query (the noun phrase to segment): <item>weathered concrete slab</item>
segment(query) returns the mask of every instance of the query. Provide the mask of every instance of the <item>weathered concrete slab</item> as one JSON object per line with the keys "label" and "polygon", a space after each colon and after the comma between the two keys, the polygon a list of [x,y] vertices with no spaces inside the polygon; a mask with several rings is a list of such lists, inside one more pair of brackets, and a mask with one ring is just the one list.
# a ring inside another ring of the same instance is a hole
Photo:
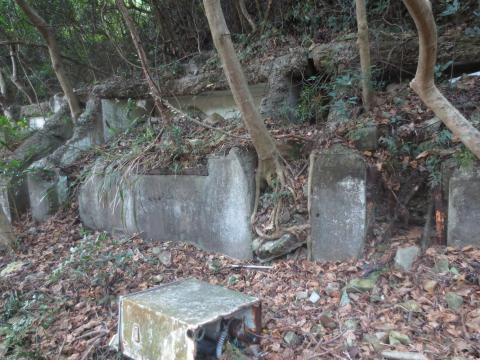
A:
{"label": "weathered concrete slab", "polygon": [[311,230],[311,242],[309,248],[310,255],[313,260],[330,261],[342,260],[353,257],[358,257],[362,251],[365,243],[367,218],[366,189],[366,166],[362,157],[355,152],[342,146],[336,146],[330,149],[317,153],[312,153],[310,160],[309,189],[309,203]]}
{"label": "weathered concrete slab", "polygon": [[54,214],[58,210],[61,205],[65,203],[68,197],[68,180],[66,176],[60,175],[58,169],[48,170],[43,167],[43,163],[40,161],[33,164],[27,178],[28,178],[28,191],[32,215],[33,219],[37,221],[45,221],[49,216]]}
{"label": "weathered concrete slab", "polygon": [[128,128],[137,120],[142,117],[150,116],[153,111],[153,102],[149,100],[130,100],[108,99],[101,99],[104,140],[106,141],[119,132]]}
{"label": "weathered concrete slab", "polygon": [[251,155],[233,148],[227,156],[211,157],[208,162],[208,176],[142,175],[132,176],[125,180],[117,174],[101,168],[100,163],[96,166],[91,177],[82,185],[79,196],[80,214],[83,223],[88,227],[112,232],[141,233],[144,238],[159,241],[180,241],[191,242],[206,250],[220,252],[235,258],[245,259],[252,256],[250,223],[249,219],[252,211],[254,192],[254,161]]}
{"label": "weathered concrete slab", "polygon": [[21,177],[11,178],[0,178],[0,206],[8,220],[10,222],[17,219],[27,211],[29,207],[29,201],[26,177],[22,176]]}
{"label": "weathered concrete slab", "polygon": [[[68,199],[70,189],[67,176],[63,173],[61,169],[66,169],[79,159],[83,152],[88,150],[94,146],[103,143],[103,136],[101,120],[101,114],[100,99],[92,98],[87,101],[86,108],[77,121],[73,136],[51,154],[44,158],[34,163],[29,167],[28,178],[28,194],[30,201],[32,212],[32,217],[37,221],[43,221],[55,213],[65,204]],[[59,98],[58,102],[64,98]]]}
{"label": "weathered concrete slab", "polygon": [[20,116],[26,118],[41,116],[46,116],[50,114],[51,112],[50,102],[46,101],[29,105],[21,106],[20,111]]}
{"label": "weathered concrete slab", "polygon": [[297,121],[297,114],[296,110],[302,90],[302,79],[309,76],[308,71],[308,59],[306,53],[301,48],[296,48],[294,51],[279,57],[271,64],[268,77],[268,92],[262,100],[260,107],[260,112],[263,117],[270,117],[276,120],[291,121]]}
{"label": "weathered concrete slab", "polygon": [[449,246],[455,246],[462,247],[468,245],[473,245],[480,246],[480,168],[476,167],[468,170],[456,170],[450,180],[449,187],[448,223],[447,238],[447,242]]}

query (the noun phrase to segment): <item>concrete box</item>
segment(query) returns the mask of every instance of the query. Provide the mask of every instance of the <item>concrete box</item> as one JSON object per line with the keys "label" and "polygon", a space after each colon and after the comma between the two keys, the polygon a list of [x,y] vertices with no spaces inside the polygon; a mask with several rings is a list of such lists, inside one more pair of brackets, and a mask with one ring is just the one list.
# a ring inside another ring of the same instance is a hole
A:
{"label": "concrete box", "polygon": [[192,360],[209,351],[215,352],[216,345],[221,334],[225,329],[232,331],[233,321],[237,321],[252,334],[260,335],[261,327],[261,313],[260,302],[257,298],[233,291],[220,286],[213,285],[194,279],[188,279],[175,282],[137,293],[121,297],[119,303],[120,314],[117,345],[120,351],[125,355],[133,359],[144,360]]}

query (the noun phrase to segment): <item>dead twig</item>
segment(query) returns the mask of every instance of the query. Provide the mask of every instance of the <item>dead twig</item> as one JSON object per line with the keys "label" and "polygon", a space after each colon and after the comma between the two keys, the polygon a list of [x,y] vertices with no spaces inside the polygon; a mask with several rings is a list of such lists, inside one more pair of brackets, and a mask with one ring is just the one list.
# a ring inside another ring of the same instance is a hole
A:
{"label": "dead twig", "polygon": [[83,353],[80,359],[81,360],[85,360],[87,359],[89,355],[100,342],[102,338],[107,334],[105,333],[103,334],[101,334],[96,337],[91,339],[89,342],[91,342],[91,344]]}

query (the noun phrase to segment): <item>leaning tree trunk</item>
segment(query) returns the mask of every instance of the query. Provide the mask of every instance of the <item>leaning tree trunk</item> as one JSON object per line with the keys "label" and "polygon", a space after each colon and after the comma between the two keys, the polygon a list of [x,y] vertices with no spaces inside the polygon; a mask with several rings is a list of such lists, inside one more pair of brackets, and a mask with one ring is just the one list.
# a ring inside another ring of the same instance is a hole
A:
{"label": "leaning tree trunk", "polygon": [[74,91],[69,79],[66,74],[61,57],[61,55],[53,30],[37,12],[24,0],[15,0],[32,23],[44,38],[47,44],[49,53],[51,60],[53,69],[55,73],[68,102],[72,118],[75,122],[81,113],[81,109],[79,101]]}
{"label": "leaning tree trunk", "polygon": [[257,28],[255,22],[252,17],[249,13],[246,7],[245,0],[238,0],[239,6],[242,14],[245,18],[249,24],[252,29],[252,32],[255,32]]}
{"label": "leaning tree trunk", "polygon": [[162,100],[161,92],[154,80],[151,73],[150,69],[150,65],[144,49],[142,45],[140,37],[126,6],[123,0],[116,0],[116,4],[120,11],[123,17],[130,34],[140,60],[143,72],[148,84],[151,93],[154,99],[155,105],[157,109],[161,115],[164,121],[168,120],[167,114],[168,110]]}
{"label": "leaning tree trunk", "polygon": [[358,32],[358,37],[357,42],[359,49],[361,66],[362,82],[362,97],[364,109],[368,111],[372,105],[373,95],[371,80],[371,65],[370,48],[368,30],[368,26],[366,9],[365,0],[356,0],[356,12]]}
{"label": "leaning tree trunk", "polygon": [[10,45],[10,49],[9,53],[11,61],[12,69],[12,74],[10,78],[12,82],[17,88],[27,99],[29,103],[29,104],[33,104],[34,102],[33,98],[32,98],[23,84],[20,80],[18,76],[18,71],[16,61],[16,52],[15,45]]}
{"label": "leaning tree trunk", "polygon": [[434,80],[434,70],[436,62],[437,50],[437,35],[436,26],[431,8],[431,4],[429,0],[403,0],[417,27],[419,39],[419,54],[418,65],[415,77],[410,84],[412,88],[419,96],[422,100],[435,114],[462,142],[473,154],[480,158],[480,132],[443,96],[436,86]]}
{"label": "leaning tree trunk", "polygon": [[259,169],[258,174],[263,177],[270,183],[272,179],[276,174],[283,181],[282,168],[279,161],[279,154],[274,140],[270,134],[261,118],[258,110],[255,105],[241,66],[234,49],[229,30],[228,30],[221,7],[220,0],[203,0],[206,13],[215,46],[218,52],[230,87],[235,101],[240,110],[244,122],[250,134],[259,159]]}

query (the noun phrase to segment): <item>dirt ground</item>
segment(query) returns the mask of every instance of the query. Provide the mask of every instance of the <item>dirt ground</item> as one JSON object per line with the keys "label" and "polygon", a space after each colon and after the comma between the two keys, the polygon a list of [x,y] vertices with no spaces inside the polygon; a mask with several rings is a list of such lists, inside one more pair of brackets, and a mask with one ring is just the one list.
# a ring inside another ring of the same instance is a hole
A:
{"label": "dirt ground", "polygon": [[[368,359],[381,358],[379,352],[386,350],[421,352],[429,359],[480,358],[480,289],[479,284],[480,250],[470,247],[464,249],[430,248],[415,262],[411,272],[402,272],[393,267],[393,256],[397,247],[412,244],[421,236],[420,228],[412,228],[395,237],[391,242],[370,247],[363,260],[338,263],[315,263],[306,260],[304,248],[282,260],[274,261],[268,270],[234,269],[229,265],[244,264],[216,254],[207,253],[187,244],[146,242],[137,237],[110,236],[104,233],[92,233],[82,228],[74,208],[58,214],[44,224],[34,224],[29,218],[16,224],[16,230],[20,238],[19,247],[15,254],[0,257],[0,272],[14,261],[19,262],[16,270],[0,278],[0,350],[5,358],[86,359],[118,359],[119,355],[107,348],[108,341],[117,330],[117,296],[187,277],[193,277],[259,297],[263,304],[263,329],[261,347],[266,359]],[[347,286],[352,279],[371,279],[375,273],[374,288]],[[460,307],[452,309],[451,298],[460,299]],[[311,295],[315,291],[319,299],[313,303]]]}

